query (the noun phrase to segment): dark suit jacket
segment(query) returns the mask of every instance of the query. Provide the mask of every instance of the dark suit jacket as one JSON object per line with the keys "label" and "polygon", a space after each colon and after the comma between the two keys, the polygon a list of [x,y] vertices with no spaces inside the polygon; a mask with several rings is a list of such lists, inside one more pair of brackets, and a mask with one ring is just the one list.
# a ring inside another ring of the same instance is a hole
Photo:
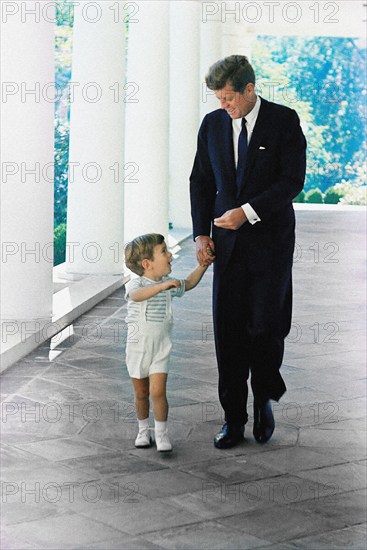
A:
{"label": "dark suit jacket", "polygon": [[[295,111],[286,107],[261,99],[261,105],[248,149],[245,173],[241,189],[236,187],[236,170],[234,162],[232,127],[232,120],[224,110],[219,109],[210,113],[204,117],[198,136],[198,146],[190,181],[191,205],[194,237],[201,235],[211,235],[216,245],[216,270],[225,267],[231,254],[236,239],[241,238],[255,251],[254,260],[262,262],[258,250],[272,250],[274,257],[280,255],[284,257],[286,251],[287,262],[291,261],[294,241],[294,215],[292,200],[303,188],[306,162],[305,158],[306,142],[299,123],[299,119]],[[229,210],[240,206],[248,202],[262,220],[253,225],[247,222],[237,231],[223,229],[212,226],[212,220]]]}

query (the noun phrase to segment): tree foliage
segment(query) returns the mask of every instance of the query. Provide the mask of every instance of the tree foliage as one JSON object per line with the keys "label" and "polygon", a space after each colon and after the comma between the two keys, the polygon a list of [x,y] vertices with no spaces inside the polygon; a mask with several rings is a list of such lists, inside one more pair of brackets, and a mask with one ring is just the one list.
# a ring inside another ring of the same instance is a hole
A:
{"label": "tree foliage", "polygon": [[70,117],[69,94],[69,82],[71,78],[72,64],[72,43],[73,11],[72,3],[65,0],[59,0],[56,4],[55,49],[55,87],[57,92],[55,106],[55,147],[54,158],[55,168],[54,191],[54,264],[57,265],[65,260],[66,228],[67,202],[69,147],[69,123]]}
{"label": "tree foliage", "polygon": [[308,163],[306,189],[319,187],[323,192],[330,186],[343,181],[348,181],[355,185],[360,185],[359,168],[366,153],[366,116],[365,112],[366,90],[366,72],[360,68],[366,66],[366,53],[357,40],[350,38],[328,37],[305,37],[289,36],[283,37],[263,36],[258,38],[253,51],[253,62],[262,82],[273,82],[273,88],[277,94],[274,100],[295,109],[301,118],[308,142]]}

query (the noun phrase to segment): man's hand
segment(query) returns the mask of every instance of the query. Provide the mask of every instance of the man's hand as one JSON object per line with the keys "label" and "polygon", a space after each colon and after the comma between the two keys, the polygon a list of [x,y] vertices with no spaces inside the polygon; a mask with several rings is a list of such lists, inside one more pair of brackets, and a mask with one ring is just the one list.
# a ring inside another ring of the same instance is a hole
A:
{"label": "man's hand", "polygon": [[206,236],[198,236],[196,239],[196,246],[197,260],[200,265],[206,267],[212,264],[215,259],[215,247],[214,243],[210,237]]}
{"label": "man's hand", "polygon": [[232,209],[225,212],[221,217],[214,219],[214,225],[225,229],[236,230],[240,228],[247,220],[246,215],[241,207],[237,207],[239,208]]}

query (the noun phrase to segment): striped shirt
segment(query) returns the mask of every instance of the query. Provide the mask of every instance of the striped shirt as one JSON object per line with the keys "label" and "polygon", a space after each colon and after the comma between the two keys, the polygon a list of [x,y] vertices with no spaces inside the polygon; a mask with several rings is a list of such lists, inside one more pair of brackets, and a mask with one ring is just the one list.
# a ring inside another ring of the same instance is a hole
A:
{"label": "striped shirt", "polygon": [[[181,286],[178,288],[173,288],[166,291],[162,291],[147,300],[146,317],[146,321],[153,322],[162,322],[166,319],[167,296],[167,292],[171,292],[171,299],[174,297],[182,297],[185,291],[185,280],[180,280]],[[138,302],[131,300],[129,295],[133,290],[151,285],[158,284],[164,281],[172,279],[171,277],[163,277],[161,282],[156,282],[143,276],[141,277],[135,278],[128,282],[126,286],[127,312],[126,322],[135,322],[139,320],[141,308],[143,302]]]}

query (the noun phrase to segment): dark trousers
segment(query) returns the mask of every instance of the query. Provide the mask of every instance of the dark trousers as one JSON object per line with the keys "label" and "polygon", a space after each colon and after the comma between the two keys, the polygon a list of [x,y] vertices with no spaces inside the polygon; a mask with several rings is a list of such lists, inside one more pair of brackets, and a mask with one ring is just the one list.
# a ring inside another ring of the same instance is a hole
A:
{"label": "dark trousers", "polygon": [[251,385],[254,397],[259,402],[269,399],[278,401],[287,389],[279,371],[282,363],[284,351],[284,340],[289,332],[291,324],[292,296],[292,283],[291,274],[294,240],[287,241],[287,245],[276,251],[264,243],[255,243],[238,238],[226,267],[222,269],[214,268],[213,301],[214,329],[219,378],[219,398],[228,423],[239,425],[246,424],[248,417],[246,409],[248,392],[247,381],[251,372]]}

